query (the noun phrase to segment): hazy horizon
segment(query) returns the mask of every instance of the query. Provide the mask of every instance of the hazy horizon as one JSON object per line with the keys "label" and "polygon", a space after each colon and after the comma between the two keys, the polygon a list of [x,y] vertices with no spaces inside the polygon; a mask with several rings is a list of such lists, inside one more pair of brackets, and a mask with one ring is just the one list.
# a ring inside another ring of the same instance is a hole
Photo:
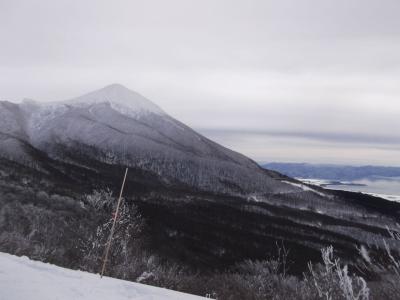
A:
{"label": "hazy horizon", "polygon": [[0,99],[14,101],[29,97],[39,101],[51,101],[69,99],[116,82],[140,93],[157,104],[174,117],[214,140],[259,162],[297,162],[366,165],[400,166],[400,87],[398,83],[400,78],[400,2],[393,0],[380,1],[375,0],[235,1],[113,1],[112,5],[107,1],[42,1],[35,3],[25,0],[0,2],[0,36],[2,43],[0,51]]}

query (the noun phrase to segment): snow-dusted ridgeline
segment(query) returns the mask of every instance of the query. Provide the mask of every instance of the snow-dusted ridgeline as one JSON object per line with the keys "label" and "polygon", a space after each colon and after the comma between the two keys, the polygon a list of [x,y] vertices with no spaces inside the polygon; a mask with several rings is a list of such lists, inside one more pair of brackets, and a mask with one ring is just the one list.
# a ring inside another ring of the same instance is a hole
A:
{"label": "snow-dusted ridgeline", "polygon": [[19,257],[0,252],[0,300],[19,300],[23,299],[36,300],[111,300],[179,300],[198,300],[206,298],[141,284],[107,277],[101,279],[99,275],[78,271],[63,268],[53,265],[31,260],[26,257]]}

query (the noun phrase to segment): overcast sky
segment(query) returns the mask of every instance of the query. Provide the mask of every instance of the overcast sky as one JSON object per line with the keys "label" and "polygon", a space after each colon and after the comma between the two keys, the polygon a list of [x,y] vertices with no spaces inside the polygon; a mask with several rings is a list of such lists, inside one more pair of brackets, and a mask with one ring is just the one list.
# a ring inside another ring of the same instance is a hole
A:
{"label": "overcast sky", "polygon": [[218,142],[261,162],[278,161],[360,164],[400,165],[400,0],[265,0],[255,1],[213,0],[105,1],[43,0],[39,1],[0,0],[0,99],[17,101],[25,97],[43,101],[68,99],[113,83],[120,83],[152,100],[173,116]]}

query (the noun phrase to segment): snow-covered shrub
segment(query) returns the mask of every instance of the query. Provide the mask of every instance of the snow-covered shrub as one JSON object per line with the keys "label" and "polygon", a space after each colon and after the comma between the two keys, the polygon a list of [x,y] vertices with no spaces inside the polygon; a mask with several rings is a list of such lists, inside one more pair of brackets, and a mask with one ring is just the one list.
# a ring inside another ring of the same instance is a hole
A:
{"label": "snow-covered shrub", "polygon": [[169,289],[178,290],[184,290],[182,280],[188,273],[184,268],[175,263],[165,263],[155,262],[149,266],[149,270],[143,273],[138,280],[140,279],[141,282]]}
{"label": "snow-covered shrub", "polygon": [[310,262],[309,267],[309,273],[305,275],[305,290],[309,295],[310,299],[345,300],[368,300],[370,292],[365,280],[361,277],[353,275],[349,275],[347,266],[346,265],[342,267],[340,264],[339,259],[334,258],[332,245],[321,250],[323,262],[323,266],[314,267]]}
{"label": "snow-covered shrub", "polygon": [[95,190],[90,194],[88,194],[84,196],[84,200],[88,205],[96,210],[110,209],[116,202],[115,203],[116,200],[112,193],[113,192],[108,189],[104,189],[106,190]]}
{"label": "snow-covered shrub", "polygon": [[214,296],[218,299],[228,299],[232,300],[247,299],[259,300],[264,299],[273,299],[277,300],[292,299],[299,299],[304,300],[309,299],[307,296],[303,297],[303,286],[301,280],[294,276],[287,275],[287,257],[288,253],[283,246],[278,248],[278,257],[260,261],[255,261],[247,260],[236,265],[232,270],[225,273],[214,275],[208,284],[208,293]]}

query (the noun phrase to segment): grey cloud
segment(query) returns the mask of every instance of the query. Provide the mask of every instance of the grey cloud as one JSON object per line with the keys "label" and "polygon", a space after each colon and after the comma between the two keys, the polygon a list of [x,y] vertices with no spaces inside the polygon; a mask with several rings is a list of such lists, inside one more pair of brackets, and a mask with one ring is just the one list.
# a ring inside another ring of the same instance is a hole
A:
{"label": "grey cloud", "polygon": [[329,163],[340,164],[400,166],[400,145],[391,137],[385,138],[381,144],[382,136],[377,140],[372,136],[361,137],[343,136],[339,134],[331,135],[327,135],[323,133],[289,132],[259,132],[219,130],[200,130],[204,135],[237,151],[248,155],[260,163],[277,161],[292,162]]}
{"label": "grey cloud", "polygon": [[[395,145],[399,143],[400,88],[398,83],[400,79],[400,2],[396,0],[253,0],[247,1],[233,0],[168,0],[116,0],[58,1],[2,0],[0,4],[0,99],[17,100],[26,97],[47,101],[67,99],[118,81],[151,99],[177,118],[197,128],[247,131],[250,137],[254,131],[276,132],[289,139],[292,132],[304,141],[330,142],[348,145],[352,142]],[[245,152],[252,157],[261,156],[262,148],[252,152],[246,147]],[[334,153],[328,156],[321,150],[320,159],[334,160]],[[286,158],[296,155],[292,146],[288,146]],[[319,147],[310,142],[315,156]],[[372,157],[383,153],[368,152]],[[357,159],[356,154],[352,152],[349,158]],[[249,141],[257,144],[259,138]]]}
{"label": "grey cloud", "polygon": [[273,131],[251,130],[218,129],[206,129],[198,128],[198,130],[207,136],[218,136],[222,137],[233,136],[248,136],[273,137],[284,138],[307,139],[322,142],[329,142],[353,144],[366,145],[377,147],[382,147],[386,149],[393,149],[400,150],[400,136],[392,135],[393,136],[388,135],[384,136],[380,135],[356,134],[335,132],[337,133],[317,132],[285,131]]}

